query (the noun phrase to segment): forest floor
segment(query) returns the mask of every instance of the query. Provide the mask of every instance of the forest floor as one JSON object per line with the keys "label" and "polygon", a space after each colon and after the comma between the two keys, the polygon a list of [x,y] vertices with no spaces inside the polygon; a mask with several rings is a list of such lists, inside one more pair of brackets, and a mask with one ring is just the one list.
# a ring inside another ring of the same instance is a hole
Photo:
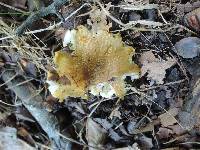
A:
{"label": "forest floor", "polygon": [[200,42],[199,34],[200,24],[200,1],[192,0],[89,0],[9,0],[0,0],[0,107],[0,150],[18,149],[22,150],[48,149],[65,150],[88,149],[147,150],[152,149],[171,150],[200,149],[200,86],[199,82],[200,76],[199,62]]}

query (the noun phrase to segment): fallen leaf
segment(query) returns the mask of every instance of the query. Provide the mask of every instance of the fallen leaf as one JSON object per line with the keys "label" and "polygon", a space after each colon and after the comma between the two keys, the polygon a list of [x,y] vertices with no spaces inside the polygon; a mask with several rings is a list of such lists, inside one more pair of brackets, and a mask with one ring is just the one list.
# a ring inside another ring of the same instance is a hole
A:
{"label": "fallen leaf", "polygon": [[154,121],[149,123],[144,127],[140,127],[140,128],[135,130],[135,134],[143,133],[146,132],[150,132],[154,130],[154,126],[160,124],[160,122],[157,118],[157,120],[152,120]]}
{"label": "fallen leaf", "polygon": [[132,120],[128,122],[127,129],[128,133],[131,134],[135,134],[135,133],[137,129],[136,130],[137,125],[136,127],[137,123],[137,120],[136,119],[132,119]]}
{"label": "fallen leaf", "polygon": [[169,126],[167,127],[171,129],[173,134],[180,135],[181,135],[187,131],[180,126],[181,125],[175,124],[177,125]]}
{"label": "fallen leaf", "polygon": [[37,74],[36,66],[32,63],[28,61],[25,59],[21,59],[20,62],[23,68],[26,72],[32,74],[30,75],[36,76]]}
{"label": "fallen leaf", "polygon": [[173,108],[169,110],[165,113],[163,114],[162,114],[159,116],[157,117],[160,118],[162,126],[167,127],[176,123],[177,123],[177,119],[174,117],[178,114],[179,110],[178,108]]}
{"label": "fallen leaf", "polygon": [[140,146],[141,144],[141,149],[151,149],[153,147],[152,138],[149,138],[144,135],[140,137],[139,137],[138,141],[139,139],[139,143],[141,143]]}
{"label": "fallen leaf", "polygon": [[[104,11],[100,9],[96,6],[93,6],[93,11],[88,15],[90,15],[90,19],[87,20],[87,24],[91,25],[92,27],[92,31],[94,32],[98,32],[98,30],[102,30],[109,31],[109,29],[112,25],[112,23],[108,24],[107,21],[107,16]],[[104,9],[108,11],[109,11],[109,10],[111,6],[108,4]]]}
{"label": "fallen leaf", "polygon": [[158,132],[155,134],[158,135],[159,139],[164,139],[169,138],[172,133],[172,131],[171,130],[166,128],[160,127]]}
{"label": "fallen leaf", "polygon": [[[86,132],[86,138],[88,142],[88,145],[95,147],[101,147],[102,144],[103,146],[104,140],[105,140],[107,131],[103,128],[97,123],[90,118],[87,119]],[[96,148],[89,147],[89,150],[96,150]]]}
{"label": "fallen leaf", "polygon": [[179,41],[175,44],[175,48],[177,49],[173,49],[176,53],[184,58],[193,58],[199,55],[200,51],[200,39],[196,37],[186,37],[188,38],[184,38]]}
{"label": "fallen leaf", "polygon": [[121,112],[119,111],[119,107],[118,107],[114,109],[111,113],[109,117],[112,119],[114,117],[119,117],[117,118],[121,119]]}
{"label": "fallen leaf", "polygon": [[33,145],[35,145],[35,142],[31,135],[25,128],[21,127],[19,129],[18,127],[17,135],[19,135],[24,138],[27,142]]}
{"label": "fallen leaf", "polygon": [[60,40],[60,38],[63,42],[63,45],[66,46],[64,43],[64,39],[66,32],[65,28],[61,27],[56,30],[55,31],[55,35],[56,39]]}
{"label": "fallen leaf", "polygon": [[95,121],[99,124],[105,129],[108,130],[112,128],[113,126],[114,125],[107,120],[108,119],[94,118]]}
{"label": "fallen leaf", "polygon": [[22,127],[21,126],[18,130],[17,134],[18,132],[18,136],[19,135],[23,137],[25,137],[29,135],[28,131],[24,128]]}
{"label": "fallen leaf", "polygon": [[124,138],[117,133],[112,127],[113,127],[113,124],[108,121],[107,119],[95,118],[94,120],[100,124],[103,128],[107,130],[108,134],[109,137],[115,141],[118,142],[124,139]]}
{"label": "fallen leaf", "polygon": [[143,53],[140,59],[140,63],[142,64],[141,72],[141,76],[144,76],[147,72],[148,74],[147,76],[149,80],[155,80],[157,84],[162,84],[164,83],[163,79],[164,79],[166,74],[166,70],[175,64],[175,60],[171,58],[168,58],[168,60],[161,60],[155,57],[153,53],[150,51],[148,51]]}
{"label": "fallen leaf", "polygon": [[11,114],[9,112],[0,112],[0,121],[2,122]]}

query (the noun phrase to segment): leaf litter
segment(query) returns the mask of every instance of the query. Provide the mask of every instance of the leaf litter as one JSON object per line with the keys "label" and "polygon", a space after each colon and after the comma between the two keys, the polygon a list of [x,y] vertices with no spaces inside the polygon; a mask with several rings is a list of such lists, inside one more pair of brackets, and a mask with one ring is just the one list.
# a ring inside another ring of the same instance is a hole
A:
{"label": "leaf litter", "polygon": [[149,51],[142,53],[142,54],[140,58],[140,62],[142,65],[141,72],[141,76],[144,76],[147,72],[147,77],[149,80],[153,80],[158,84],[163,84],[164,82],[165,77],[166,73],[166,69],[167,69],[175,65],[176,61],[172,58],[168,58],[167,60],[163,60],[155,57],[153,53],[150,51]]}
{"label": "leaf litter", "polygon": [[[64,22],[65,26],[57,28],[53,31],[44,34],[26,35],[17,38],[14,34],[14,26],[2,16],[0,32],[4,40],[2,41],[1,46],[4,55],[1,55],[2,71],[14,68],[17,73],[17,77],[25,79],[36,86],[36,90],[42,87],[41,94],[44,100],[38,108],[57,116],[56,126],[59,126],[61,133],[55,135],[61,136],[68,141],[69,148],[87,149],[153,149],[176,148],[178,144],[183,149],[189,147],[198,147],[198,144],[181,144],[182,141],[186,142],[191,135],[192,142],[199,141],[198,135],[190,134],[196,130],[190,132],[185,129],[184,123],[180,118],[180,112],[188,112],[190,117],[195,116],[194,122],[198,122],[198,117],[193,114],[190,114],[190,110],[184,108],[190,96],[188,92],[188,87],[198,92],[190,83],[195,82],[199,75],[192,76],[190,81],[186,80],[184,69],[186,61],[196,62],[190,58],[197,58],[199,54],[198,49],[198,37],[191,38],[194,34],[185,28],[178,26],[174,27],[173,24],[180,24],[181,14],[175,15],[175,10],[184,13],[182,17],[189,11],[185,9],[188,6],[196,7],[196,3],[184,4],[177,0],[164,3],[157,1],[151,3],[148,1],[134,1],[130,0],[107,3],[105,0],[101,1],[90,2],[82,11],[74,13],[72,18]],[[6,103],[15,103],[18,95],[17,91],[7,91],[3,90],[9,83],[2,83],[2,91],[0,91],[0,97],[3,102],[0,108],[1,121],[6,126],[11,125],[19,134],[18,140],[28,137],[28,144],[31,140],[35,149],[41,147],[52,148],[53,142],[48,136],[44,138],[45,132],[38,129],[39,123],[40,115],[37,116],[31,111],[36,120],[30,119],[21,111],[17,114],[11,114],[8,110],[13,105],[7,106]],[[47,26],[56,18],[47,16],[42,22]],[[72,2],[70,7],[78,8],[85,3],[80,3]],[[14,3],[11,5],[20,9],[27,9],[23,0],[23,7]],[[28,104],[24,104],[26,107],[15,105],[21,109],[26,109]],[[62,140],[65,146],[61,144],[59,148],[67,147],[65,141]],[[23,86],[23,82],[16,85],[11,85],[14,87]],[[196,106],[193,112],[197,110],[199,104],[195,101]],[[142,86],[149,87],[145,90],[139,88]],[[186,12],[178,10],[184,8]],[[132,16],[136,20],[129,20]],[[27,8],[35,10],[39,8]],[[185,103],[181,102],[186,99]],[[63,12],[67,13],[67,9]]]}

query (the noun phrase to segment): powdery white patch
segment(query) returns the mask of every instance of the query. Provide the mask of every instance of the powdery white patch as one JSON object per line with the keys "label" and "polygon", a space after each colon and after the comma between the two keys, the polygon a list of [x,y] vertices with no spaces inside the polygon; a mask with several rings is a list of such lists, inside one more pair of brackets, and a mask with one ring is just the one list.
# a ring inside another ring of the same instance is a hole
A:
{"label": "powdery white patch", "polygon": [[49,84],[49,87],[48,88],[52,95],[54,96],[54,94],[56,91],[57,89],[58,91],[59,86],[60,85],[55,82],[51,80],[50,80],[45,81]]}
{"label": "powdery white patch", "polygon": [[[101,83],[100,83],[95,86],[91,86],[90,89],[90,93],[96,96],[99,95],[105,98],[110,98],[108,99],[112,98],[113,95],[116,95],[116,91],[114,89],[109,83],[105,82]],[[127,76],[130,76],[132,81],[139,78],[139,74],[137,73],[132,73],[128,74],[124,74],[122,77],[123,81]]]}
{"label": "powdery white patch", "polygon": [[63,41],[63,47],[64,47],[71,43],[73,47],[74,43],[75,45],[75,40],[76,30],[67,30],[65,33],[65,35]]}
{"label": "powdery white patch", "polygon": [[96,96],[99,95],[105,98],[110,98],[108,99],[112,98],[113,95],[116,94],[116,93],[114,89],[109,83],[105,82],[101,83],[100,83],[95,86],[91,86],[90,89],[90,93]]}

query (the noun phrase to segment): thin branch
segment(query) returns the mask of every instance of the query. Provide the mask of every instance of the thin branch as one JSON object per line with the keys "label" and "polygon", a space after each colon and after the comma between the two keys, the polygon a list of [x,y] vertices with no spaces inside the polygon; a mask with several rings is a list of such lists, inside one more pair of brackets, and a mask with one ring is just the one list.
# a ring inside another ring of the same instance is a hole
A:
{"label": "thin branch", "polygon": [[1,5],[8,8],[19,12],[23,14],[28,14],[29,12],[24,11],[20,9],[13,7],[2,2],[0,2],[0,6]]}
{"label": "thin branch", "polygon": [[58,124],[58,121],[56,117],[52,114],[48,112],[45,108],[43,104],[43,98],[40,94],[41,90],[39,91],[37,91],[35,86],[29,82],[27,82],[22,85],[18,86],[13,86],[21,83],[26,80],[21,76],[19,76],[15,77],[15,79],[8,82],[9,79],[16,75],[15,71],[11,70],[5,70],[1,77],[8,87],[10,89],[16,94],[26,108],[32,115],[37,121],[42,128],[47,134],[48,136],[52,141],[52,148],[55,149],[60,149],[64,148],[65,149],[70,146],[70,142],[60,138],[57,132],[61,132],[60,131]]}
{"label": "thin branch", "polygon": [[[11,77],[9,78],[11,79],[5,80],[7,81],[0,85],[1,88],[4,84],[5,85],[12,81],[17,75],[17,73],[16,73]],[[5,73],[4,71],[3,73]],[[3,75],[3,74],[2,73],[2,75]]]}
{"label": "thin branch", "polygon": [[[28,35],[38,33],[46,31],[52,30],[60,26],[63,22],[61,21],[57,23],[50,26],[46,28],[36,30],[24,32],[26,33],[23,34]],[[79,12],[83,7],[87,6],[91,6],[89,3],[85,3],[76,10],[70,14],[70,15],[65,18],[65,22],[66,21],[71,18],[71,17]],[[0,41],[16,37],[18,35],[11,35],[13,36],[8,36],[0,38]]]}
{"label": "thin branch", "polygon": [[55,14],[60,18],[62,18],[61,14],[59,14],[59,9],[70,0],[54,0],[54,2],[47,7],[44,7],[30,15],[16,30],[16,34],[19,35],[23,34],[26,28],[30,27],[34,22],[50,14]]}
{"label": "thin branch", "polygon": [[100,147],[96,147],[82,143],[71,138],[69,138],[60,133],[57,134],[59,135],[63,138],[69,141],[77,144],[83,146],[92,148],[101,150],[105,150],[105,148]]}
{"label": "thin branch", "polygon": [[21,104],[23,103],[15,104],[10,104],[5,102],[1,100],[0,99],[0,103],[4,104],[8,106],[15,107],[23,105]]}
{"label": "thin branch", "polygon": [[151,90],[165,86],[177,84],[179,84],[187,80],[185,79],[181,79],[183,80],[180,80],[172,82],[166,83],[162,85],[153,86],[148,88],[139,89],[140,92],[142,92],[146,91]]}
{"label": "thin branch", "polygon": [[158,9],[158,4],[152,4],[138,5],[127,4],[123,5],[113,6],[111,7],[116,7],[121,8],[125,10],[137,10],[152,9]]}
{"label": "thin branch", "polygon": [[33,77],[32,79],[26,80],[22,82],[15,85],[11,86],[8,88],[5,89],[7,90],[13,88],[17,86],[19,86],[31,81],[35,79]]}
{"label": "thin branch", "polygon": [[125,26],[124,22],[123,24],[122,22],[111,15],[110,14],[103,6],[98,0],[96,0],[96,1],[101,8],[107,16],[117,23],[122,26]]}

